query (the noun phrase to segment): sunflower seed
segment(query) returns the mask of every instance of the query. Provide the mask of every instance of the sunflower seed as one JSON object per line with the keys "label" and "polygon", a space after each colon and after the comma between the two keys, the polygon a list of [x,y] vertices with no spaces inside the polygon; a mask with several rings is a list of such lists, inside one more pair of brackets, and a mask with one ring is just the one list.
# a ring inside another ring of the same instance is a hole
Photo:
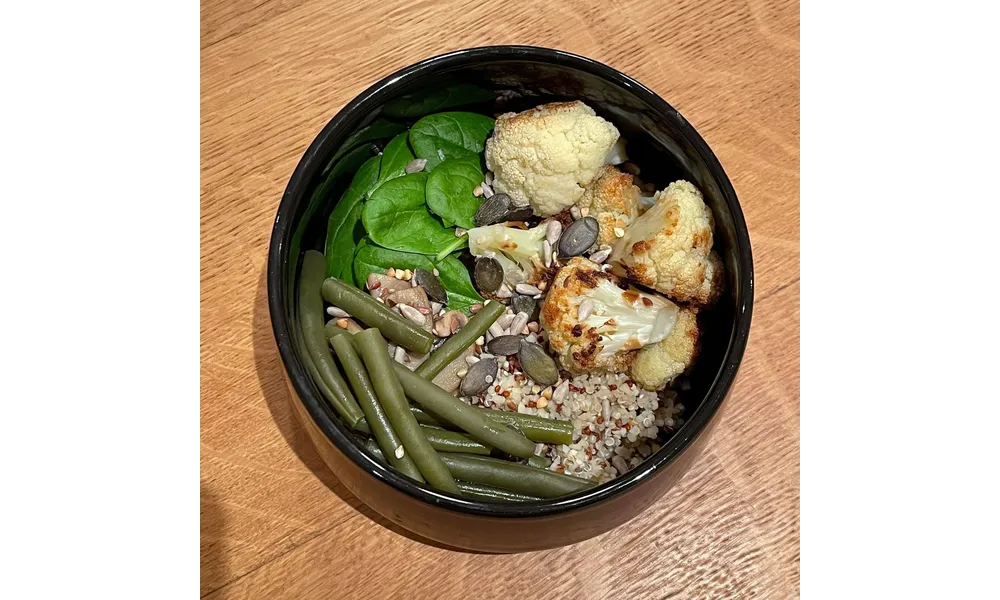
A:
{"label": "sunflower seed", "polygon": [[404,170],[406,174],[410,174],[419,172],[423,171],[426,165],[427,161],[426,159],[415,159],[408,162]]}
{"label": "sunflower seed", "polygon": [[612,249],[608,246],[602,245],[600,249],[595,253],[590,256],[590,260],[594,262],[599,264],[604,262],[610,255]]}
{"label": "sunflower seed", "polygon": [[395,349],[394,356],[394,360],[402,364],[406,358],[406,349],[400,346]]}
{"label": "sunflower seed", "polygon": [[552,396],[552,400],[557,403],[562,403],[565,399],[567,395],[569,383],[567,379],[557,386],[553,392]]}
{"label": "sunflower seed", "polygon": [[494,195],[494,192],[490,185],[484,181],[484,182],[480,184],[484,196],[487,200]]}
{"label": "sunflower seed", "polygon": [[571,215],[574,220],[578,220],[582,217],[580,209],[576,206],[572,206],[570,210]]}
{"label": "sunflower seed", "polygon": [[509,331],[514,334],[520,333],[525,327],[529,319],[528,313],[523,312],[518,312],[509,326]]}
{"label": "sunflower seed", "polygon": [[537,296],[541,294],[541,290],[534,286],[530,284],[524,283],[519,283],[515,285],[515,290],[520,294],[531,296]]}
{"label": "sunflower seed", "polygon": [[470,366],[480,361],[480,358],[477,356],[469,354],[465,358],[466,363]]}
{"label": "sunflower seed", "polygon": [[345,311],[337,307],[332,306],[327,308],[327,313],[333,317],[344,318],[348,318],[352,316]]}
{"label": "sunflower seed", "polygon": [[497,319],[496,324],[505,330],[509,328],[509,326],[515,317],[515,313],[509,313],[509,312],[502,315]]}
{"label": "sunflower seed", "polygon": [[546,240],[553,248],[557,243],[562,231],[562,226],[560,222],[556,220],[550,220],[546,226]]}
{"label": "sunflower seed", "polygon": [[501,193],[496,193],[482,202],[476,212],[473,218],[474,223],[477,227],[491,225],[505,221],[507,216],[511,209],[511,201],[508,195]]}
{"label": "sunflower seed", "polygon": [[498,323],[494,322],[488,329],[488,333],[492,334],[494,338],[501,336],[505,334],[504,330]]}
{"label": "sunflower seed", "polygon": [[500,285],[501,286],[495,292],[498,298],[509,298],[513,295],[508,285],[505,283]]}
{"label": "sunflower seed", "polygon": [[588,298],[583,300],[578,307],[578,320],[582,322],[586,320],[590,316],[593,311],[594,307],[593,301]]}
{"label": "sunflower seed", "polygon": [[424,325],[426,322],[426,318],[420,312],[420,311],[406,304],[398,304],[397,307],[401,314],[415,323],[419,325]]}

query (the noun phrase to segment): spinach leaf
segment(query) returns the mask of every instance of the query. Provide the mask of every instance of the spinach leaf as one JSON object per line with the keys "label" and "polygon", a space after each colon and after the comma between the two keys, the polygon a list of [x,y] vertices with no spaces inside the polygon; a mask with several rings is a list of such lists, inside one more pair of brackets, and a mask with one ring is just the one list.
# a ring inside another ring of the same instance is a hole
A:
{"label": "spinach leaf", "polygon": [[468,271],[464,264],[454,256],[449,256],[435,264],[439,273],[438,277],[447,292],[448,298],[448,308],[468,312],[473,304],[485,302],[483,298],[478,294],[473,285]]}
{"label": "spinach leaf", "polygon": [[385,273],[389,267],[407,269],[422,268],[428,270],[433,270],[434,266],[430,258],[424,255],[398,251],[380,247],[366,237],[359,244],[354,258],[353,265],[354,280],[357,287],[364,289],[369,273]]}
{"label": "spinach leaf", "polygon": [[406,131],[406,126],[402,124],[389,121],[383,118],[378,118],[368,125],[357,131],[353,134],[342,144],[341,148],[331,159],[323,170],[322,175],[324,176],[339,159],[361,143],[392,137],[397,135],[402,132]]}
{"label": "spinach leaf", "polygon": [[483,151],[485,142],[494,125],[494,119],[479,114],[466,112],[444,112],[426,116],[415,123],[409,133],[410,143],[417,157],[427,160],[426,170],[430,171],[447,158],[463,158],[477,155]]}
{"label": "spinach leaf", "polygon": [[470,229],[474,227],[473,217],[483,200],[473,194],[473,189],[483,182],[484,176],[480,164],[480,159],[477,155],[472,157],[445,160],[428,175],[425,193],[427,205],[431,211],[441,217],[446,227],[455,224],[463,228]]}
{"label": "spinach leaf", "polygon": [[493,91],[474,85],[466,83],[459,83],[454,85],[425,90],[406,95],[388,102],[383,108],[383,113],[387,116],[394,118],[417,118],[439,111],[456,107],[493,101],[497,96]]}
{"label": "spinach leaf", "polygon": [[382,155],[381,170],[378,176],[378,182],[375,187],[382,185],[386,181],[400,177],[405,174],[405,168],[409,162],[415,158],[408,145],[407,140],[408,136],[407,132],[403,132],[392,139],[385,148]]}
{"label": "spinach leaf", "polygon": [[446,228],[428,211],[425,201],[425,188],[427,175],[423,173],[412,173],[386,182],[376,189],[365,204],[362,216],[364,226],[371,240],[383,247],[400,251],[434,255],[455,239],[454,231]]}
{"label": "spinach leaf", "polygon": [[352,281],[351,260],[354,254],[356,245],[364,235],[361,219],[364,200],[378,179],[381,157],[375,156],[366,161],[358,170],[328,219],[325,256],[327,261],[327,276]]}
{"label": "spinach leaf", "polygon": [[473,304],[484,302],[474,288],[468,271],[462,262],[452,255],[434,265],[430,258],[424,255],[387,249],[374,244],[369,238],[365,238],[359,243],[353,266],[354,280],[357,287],[364,289],[369,273],[385,273],[389,267],[407,269],[423,268],[430,271],[437,267],[439,274],[439,279],[448,293],[448,308],[468,312]]}

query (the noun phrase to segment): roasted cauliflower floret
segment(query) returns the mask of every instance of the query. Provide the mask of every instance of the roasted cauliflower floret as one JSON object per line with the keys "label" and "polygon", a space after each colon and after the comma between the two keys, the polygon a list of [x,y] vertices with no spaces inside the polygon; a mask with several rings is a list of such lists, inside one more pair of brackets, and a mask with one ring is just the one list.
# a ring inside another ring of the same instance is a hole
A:
{"label": "roasted cauliflower floret", "polygon": [[627,372],[639,348],[659,342],[667,337],[674,326],[679,310],[675,304],[657,295],[643,293],[633,289],[625,290],[618,286],[616,277],[601,270],[599,265],[581,257],[575,257],[561,268],[550,285],[540,313],[540,323],[548,335],[548,344],[564,369],[573,373],[593,371]]}
{"label": "roasted cauliflower floret", "polygon": [[697,326],[697,309],[681,308],[677,316],[677,320],[671,332],[660,342],[646,346],[639,350],[632,363],[630,372],[632,379],[644,388],[650,390],[659,390],[669,384],[690,366],[697,354],[699,334]]}
{"label": "roasted cauliflower floret", "polygon": [[581,209],[587,208],[592,216],[599,222],[600,228],[597,244],[613,245],[618,239],[614,229],[625,231],[637,217],[639,212],[640,190],[633,183],[633,176],[609,165],[604,167],[598,177],[585,191],[576,205]]}
{"label": "roasted cauliflower floret", "polygon": [[619,137],[619,133],[613,124],[601,118],[586,104],[576,101],[541,105],[520,113],[506,113],[497,118],[493,134],[486,142],[485,157],[487,166],[494,174],[494,190],[508,195],[516,206],[530,206],[537,216],[551,216],[573,205],[582,195],[585,187],[596,178]]}
{"label": "roasted cauliflower floret", "polygon": [[712,252],[714,219],[698,188],[686,181],[676,181],[657,194],[655,204],[633,222],[614,246],[611,259],[616,265],[616,270],[636,282],[652,288],[678,301],[703,305],[713,303],[721,291],[723,279],[723,266],[717,254]]}

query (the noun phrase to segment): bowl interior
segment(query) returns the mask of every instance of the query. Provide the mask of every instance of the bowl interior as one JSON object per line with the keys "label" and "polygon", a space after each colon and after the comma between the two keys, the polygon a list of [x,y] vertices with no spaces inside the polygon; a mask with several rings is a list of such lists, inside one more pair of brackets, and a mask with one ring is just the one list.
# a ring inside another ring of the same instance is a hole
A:
{"label": "bowl interior", "polygon": [[[745,223],[731,186],[720,165],[697,133],[674,109],[638,83],[602,64],[557,51],[516,47],[468,50],[418,63],[375,84],[340,112],[318,137],[301,161],[283,198],[276,222],[269,267],[269,292],[278,296],[271,301],[272,319],[277,309],[284,313],[274,327],[285,364],[296,386],[295,369],[304,374],[296,355],[298,330],[287,325],[296,322],[296,282],[301,255],[307,249],[323,249],[328,216],[357,169],[375,151],[365,138],[379,135],[375,145],[382,146],[392,134],[391,122],[409,125],[421,116],[444,110],[469,110],[493,116],[495,112],[516,111],[549,101],[582,100],[615,125],[627,141],[628,157],[640,167],[642,179],[661,189],[676,179],[687,179],[701,189],[716,219],[714,247],[726,265],[726,289],[718,303],[699,318],[702,335],[700,355],[691,373],[675,386],[684,405],[685,424],[659,452],[629,474],[601,487],[627,486],[680,452],[715,412],[729,388],[741,358],[749,325],[752,296],[752,269]],[[350,444],[351,436],[325,401],[315,402]],[[322,398],[308,381],[298,393]],[[376,463],[362,459],[367,469]]]}

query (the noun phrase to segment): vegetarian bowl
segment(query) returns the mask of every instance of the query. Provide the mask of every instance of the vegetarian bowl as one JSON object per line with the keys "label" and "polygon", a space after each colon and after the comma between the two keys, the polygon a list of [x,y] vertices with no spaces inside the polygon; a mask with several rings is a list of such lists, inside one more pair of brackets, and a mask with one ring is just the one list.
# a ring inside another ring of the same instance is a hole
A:
{"label": "vegetarian bowl", "polygon": [[752,309],[752,260],[746,225],[732,186],[705,142],[675,110],[641,84],[600,63],[557,50],[505,46],[464,50],[421,61],[376,83],[341,110],[316,138],[294,172],[278,209],[269,252],[267,283],[272,324],[298,416],[325,461],[350,491],[375,511],[420,536],[461,548],[499,552],[539,549],[580,541],[630,520],[672,486],[699,452],[734,381],[747,340]]}

